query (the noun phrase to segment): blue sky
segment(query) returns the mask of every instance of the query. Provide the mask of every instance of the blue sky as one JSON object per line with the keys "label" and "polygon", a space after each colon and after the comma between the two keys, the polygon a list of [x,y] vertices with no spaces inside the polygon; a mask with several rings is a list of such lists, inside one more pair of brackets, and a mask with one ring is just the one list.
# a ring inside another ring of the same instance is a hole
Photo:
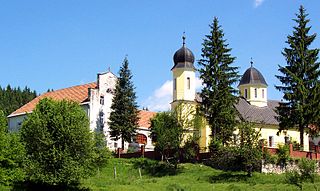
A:
{"label": "blue sky", "polygon": [[[0,64],[1,68],[0,85],[28,86],[40,93],[45,92],[48,88],[58,89],[94,81],[98,72],[107,71],[109,66],[116,75],[124,58],[128,54],[129,65],[134,76],[133,80],[136,87],[138,102],[141,107],[148,107],[152,110],[166,110],[171,99],[171,83],[172,75],[170,70],[173,64],[172,57],[175,51],[181,47],[182,43],[181,37],[184,30],[187,37],[187,47],[195,53],[196,60],[200,59],[201,49],[201,44],[205,35],[209,33],[209,26],[216,15],[225,33],[225,37],[232,51],[232,55],[237,57],[234,66],[239,66],[241,75],[250,65],[250,58],[253,57],[255,67],[261,71],[269,85],[268,90],[268,99],[281,99],[282,94],[275,89],[274,85],[280,82],[273,76],[278,73],[278,64],[284,65],[285,61],[281,53],[282,49],[287,46],[285,43],[287,35],[292,33],[292,28],[295,24],[292,20],[297,12],[300,4],[304,5],[311,19],[312,33],[319,33],[320,1],[316,0],[203,0],[174,1],[170,0],[152,1],[148,0],[132,1],[119,1],[95,0],[91,1],[69,0],[57,0],[53,1],[33,0],[23,1],[12,0],[8,1],[0,1]],[[313,42],[313,47],[320,48],[320,36]]]}

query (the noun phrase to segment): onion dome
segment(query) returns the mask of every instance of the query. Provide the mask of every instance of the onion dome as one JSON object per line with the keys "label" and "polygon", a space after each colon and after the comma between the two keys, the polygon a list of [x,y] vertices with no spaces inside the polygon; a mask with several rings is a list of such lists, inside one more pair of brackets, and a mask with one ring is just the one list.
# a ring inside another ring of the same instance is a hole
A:
{"label": "onion dome", "polygon": [[188,68],[195,69],[193,64],[195,59],[193,54],[185,45],[185,41],[186,37],[184,36],[182,37],[183,41],[183,45],[180,49],[176,51],[173,57],[174,65],[172,69],[179,68]]}
{"label": "onion dome", "polygon": [[255,85],[263,85],[267,86],[267,84],[263,76],[257,69],[252,66],[253,62],[251,60],[251,67],[246,70],[240,81],[239,86],[242,85],[252,84]]}

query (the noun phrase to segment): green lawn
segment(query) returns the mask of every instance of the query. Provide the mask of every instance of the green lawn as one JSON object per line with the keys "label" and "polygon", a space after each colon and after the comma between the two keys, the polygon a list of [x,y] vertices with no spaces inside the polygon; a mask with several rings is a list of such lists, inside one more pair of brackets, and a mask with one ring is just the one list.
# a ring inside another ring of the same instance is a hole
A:
{"label": "green lawn", "polygon": [[[181,169],[179,173],[175,175],[168,175],[160,177],[150,175],[147,171],[143,170],[141,172],[142,176],[140,179],[138,168],[133,165],[133,164],[136,159],[111,159],[106,168],[101,169],[99,173],[95,176],[83,181],[81,185],[92,190],[117,190],[122,191],[131,190],[135,191],[160,190],[186,190],[184,191],[193,190],[253,190],[257,191],[264,190],[300,190],[297,186],[286,184],[284,175],[277,175],[254,173],[253,177],[247,178],[244,173],[239,172],[237,173],[229,173],[213,169],[209,167],[199,164],[182,164],[178,167]],[[303,190],[317,190],[320,186],[320,180],[318,176],[316,184],[308,183],[303,183]],[[114,167],[116,167],[117,177],[114,179]]]}

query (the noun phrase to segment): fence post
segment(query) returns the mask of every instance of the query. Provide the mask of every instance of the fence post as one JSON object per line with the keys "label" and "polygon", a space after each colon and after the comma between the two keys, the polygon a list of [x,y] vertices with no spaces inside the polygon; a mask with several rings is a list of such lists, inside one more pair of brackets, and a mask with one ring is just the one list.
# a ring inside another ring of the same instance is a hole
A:
{"label": "fence post", "polygon": [[141,154],[141,158],[142,156],[144,159],[145,150],[145,146],[143,145],[141,145],[141,152],[140,150]]}
{"label": "fence post", "polygon": [[291,158],[293,154],[293,146],[291,142],[289,145],[289,154]]}
{"label": "fence post", "polygon": [[117,148],[118,158],[121,158],[121,153],[120,148]]}

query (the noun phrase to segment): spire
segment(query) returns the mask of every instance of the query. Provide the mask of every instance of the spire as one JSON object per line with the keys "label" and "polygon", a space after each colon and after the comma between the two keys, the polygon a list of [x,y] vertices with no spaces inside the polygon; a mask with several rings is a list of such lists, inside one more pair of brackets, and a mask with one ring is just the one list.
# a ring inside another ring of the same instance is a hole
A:
{"label": "spire", "polygon": [[182,35],[183,42],[183,46],[185,46],[185,38],[186,40],[185,32],[183,32],[183,37]]}
{"label": "spire", "polygon": [[250,60],[251,68],[253,67],[253,60],[251,56],[251,62]]}

